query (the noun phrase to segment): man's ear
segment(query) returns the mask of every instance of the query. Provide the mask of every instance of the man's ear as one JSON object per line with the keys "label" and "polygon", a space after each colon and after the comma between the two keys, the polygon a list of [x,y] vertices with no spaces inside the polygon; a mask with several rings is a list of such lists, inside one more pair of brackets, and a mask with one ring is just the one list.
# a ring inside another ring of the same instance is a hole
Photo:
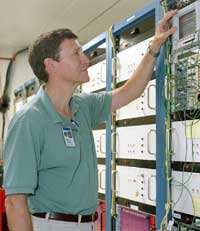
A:
{"label": "man's ear", "polygon": [[55,73],[56,69],[56,61],[51,58],[45,58],[44,61],[45,71],[46,69],[47,73],[52,74],[50,73]]}

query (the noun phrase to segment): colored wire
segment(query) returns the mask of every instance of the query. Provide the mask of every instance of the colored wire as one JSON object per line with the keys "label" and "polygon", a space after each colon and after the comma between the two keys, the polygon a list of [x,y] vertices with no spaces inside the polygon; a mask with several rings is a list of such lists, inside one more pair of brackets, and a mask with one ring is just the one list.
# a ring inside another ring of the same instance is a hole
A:
{"label": "colored wire", "polygon": [[[172,151],[172,136],[171,115],[171,104],[172,80],[170,60],[170,55],[171,45],[170,38],[168,38],[168,39],[165,46],[165,61],[166,81],[166,99],[167,97],[166,104],[166,120],[165,124],[166,134],[166,141],[165,160],[165,164],[166,184],[167,191],[166,194],[166,203],[165,214],[161,222],[160,226],[160,230],[162,231],[164,227],[166,230],[168,226],[168,219],[171,209],[171,157],[173,152]],[[164,0],[160,2],[164,12],[165,14],[168,10],[168,7],[167,2],[168,1]]]}

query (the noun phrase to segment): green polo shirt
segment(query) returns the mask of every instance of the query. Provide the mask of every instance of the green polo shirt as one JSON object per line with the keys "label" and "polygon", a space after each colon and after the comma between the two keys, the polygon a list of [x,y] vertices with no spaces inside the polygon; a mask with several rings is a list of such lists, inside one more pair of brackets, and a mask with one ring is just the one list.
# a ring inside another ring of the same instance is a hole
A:
{"label": "green polo shirt", "polygon": [[[30,194],[29,199],[30,213],[43,212],[57,212],[75,214],[90,214],[95,212],[98,192],[97,162],[94,142],[92,133],[92,129],[102,122],[108,119],[111,105],[111,93],[80,94],[73,96],[70,102],[70,106],[72,113],[72,117],[75,122],[68,120],[57,113],[50,99],[42,86],[39,90],[35,98],[21,110],[16,113],[9,126],[8,133],[4,148],[4,181],[3,186],[7,194]],[[72,133],[75,146],[71,147],[67,146],[63,134],[63,127],[71,128]]]}

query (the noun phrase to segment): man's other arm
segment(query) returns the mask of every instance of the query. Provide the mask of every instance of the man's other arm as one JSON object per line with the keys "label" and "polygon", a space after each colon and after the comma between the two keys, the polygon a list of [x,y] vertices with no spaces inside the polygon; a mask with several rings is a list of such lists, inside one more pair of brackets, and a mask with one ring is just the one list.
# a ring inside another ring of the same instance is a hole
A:
{"label": "man's other arm", "polygon": [[8,222],[9,230],[12,231],[33,231],[33,229],[32,222],[27,203],[27,199],[28,195],[26,194],[14,194],[10,195],[7,195],[5,201],[6,213]]}

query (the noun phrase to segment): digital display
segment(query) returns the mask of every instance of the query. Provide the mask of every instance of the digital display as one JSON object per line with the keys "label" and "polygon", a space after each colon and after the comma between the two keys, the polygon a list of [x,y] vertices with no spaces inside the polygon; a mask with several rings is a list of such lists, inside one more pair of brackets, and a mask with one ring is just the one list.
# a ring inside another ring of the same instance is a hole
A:
{"label": "digital display", "polygon": [[181,39],[187,36],[195,33],[196,27],[196,14],[195,10],[193,10],[188,13],[184,15],[179,18],[179,39]]}

